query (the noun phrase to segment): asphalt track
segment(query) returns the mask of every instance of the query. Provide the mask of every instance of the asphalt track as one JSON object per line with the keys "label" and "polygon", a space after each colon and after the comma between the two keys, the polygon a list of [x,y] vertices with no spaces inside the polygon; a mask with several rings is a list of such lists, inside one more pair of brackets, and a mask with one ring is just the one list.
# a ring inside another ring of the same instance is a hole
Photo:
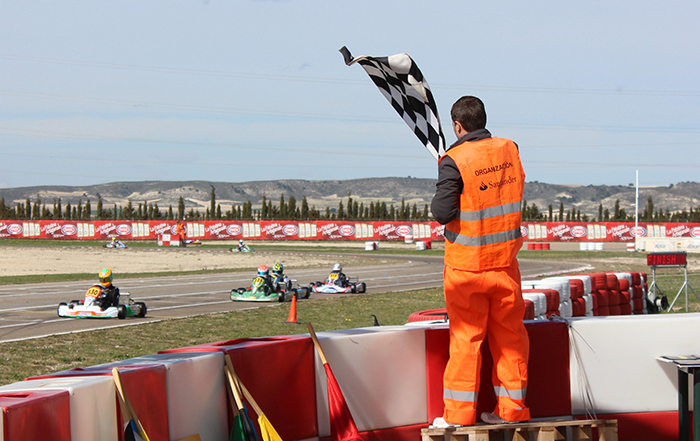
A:
{"label": "asphalt track", "polygon": [[[58,303],[82,298],[90,283],[83,282],[67,282],[0,286],[0,342],[28,339],[51,335],[146,323],[168,319],[253,308],[277,304],[249,302],[232,302],[229,296],[231,289],[249,285],[252,275],[248,272],[125,279],[115,282],[122,292],[129,292],[133,300],[145,302],[149,311],[145,318],[109,319],[81,319],[59,318],[56,313]],[[357,277],[367,284],[367,294],[405,291],[442,286],[443,256],[409,256],[362,254],[363,258],[371,257],[383,260],[391,259],[394,263],[381,263],[371,266],[354,267],[348,266],[343,271],[351,278]],[[582,264],[520,259],[522,278],[553,274],[584,268]],[[289,276],[297,280],[304,287],[313,281],[324,279],[328,273],[323,269],[304,269],[290,272]],[[312,293],[310,299],[299,300],[299,309],[304,302],[339,296],[338,294],[322,294]]]}

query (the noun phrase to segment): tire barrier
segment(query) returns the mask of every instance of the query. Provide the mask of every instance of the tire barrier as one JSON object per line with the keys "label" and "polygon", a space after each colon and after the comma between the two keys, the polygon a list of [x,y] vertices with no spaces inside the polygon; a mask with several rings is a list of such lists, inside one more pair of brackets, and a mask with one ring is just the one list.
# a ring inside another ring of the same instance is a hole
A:
{"label": "tire barrier", "polygon": [[412,322],[429,321],[440,321],[444,322],[448,320],[446,308],[438,308],[436,309],[432,309],[415,312],[409,315],[407,320],[410,324]]}

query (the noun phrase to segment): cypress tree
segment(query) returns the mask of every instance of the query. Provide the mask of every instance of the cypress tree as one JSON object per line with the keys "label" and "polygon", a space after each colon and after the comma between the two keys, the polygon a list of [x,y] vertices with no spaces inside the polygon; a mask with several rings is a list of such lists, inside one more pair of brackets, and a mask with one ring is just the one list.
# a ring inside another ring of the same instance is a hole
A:
{"label": "cypress tree", "polygon": [[301,220],[308,220],[309,218],[309,209],[308,202],[306,196],[303,196],[301,204],[300,217]]}

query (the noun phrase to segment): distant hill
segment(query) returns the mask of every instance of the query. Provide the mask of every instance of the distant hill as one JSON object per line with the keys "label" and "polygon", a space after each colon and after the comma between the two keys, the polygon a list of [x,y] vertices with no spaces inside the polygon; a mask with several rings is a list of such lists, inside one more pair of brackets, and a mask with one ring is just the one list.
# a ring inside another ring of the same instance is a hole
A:
{"label": "distant hill", "polygon": [[[55,199],[61,198],[62,205],[68,203],[74,206],[89,199],[94,209],[98,195],[102,197],[105,208],[111,208],[114,204],[125,206],[130,199],[133,204],[146,203],[157,203],[161,210],[167,209],[170,204],[176,209],[180,196],[185,202],[186,208],[209,208],[211,189],[215,188],[216,202],[225,210],[230,209],[231,205],[241,205],[250,200],[255,208],[260,205],[263,196],[277,205],[282,194],[287,201],[291,195],[299,202],[305,195],[310,206],[323,210],[328,206],[336,209],[340,200],[346,201],[349,194],[357,202],[384,202],[398,206],[402,199],[411,206],[415,204],[420,208],[430,203],[435,190],[436,180],[432,179],[388,177],[347,180],[310,181],[306,180],[254,181],[241,183],[197,181],[157,181],[119,182],[87,186],[39,186],[0,189],[0,197],[4,197],[6,206],[30,199],[33,204],[37,197],[49,207]],[[612,211],[616,201],[629,213],[634,213],[635,191],[634,186],[616,186],[594,185],[583,186],[563,185],[530,182],[525,184],[524,197],[529,205],[535,204],[544,213],[551,203],[556,214],[562,201],[566,211],[574,207],[590,217],[597,217],[599,204]],[[648,197],[652,197],[656,209],[662,208],[674,212],[700,207],[700,183],[683,182],[669,186],[640,188],[639,203],[641,212],[646,205]]]}

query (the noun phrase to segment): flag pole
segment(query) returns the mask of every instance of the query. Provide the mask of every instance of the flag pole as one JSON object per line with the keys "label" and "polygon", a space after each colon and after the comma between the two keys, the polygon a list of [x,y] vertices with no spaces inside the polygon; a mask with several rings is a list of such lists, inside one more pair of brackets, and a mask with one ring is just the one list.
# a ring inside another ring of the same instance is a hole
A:
{"label": "flag pole", "polygon": [[112,368],[113,379],[120,399],[120,404],[122,404],[122,415],[129,415],[129,421],[133,420],[135,424],[140,436],[143,436],[144,441],[149,441],[147,434],[136,414],[124,391],[119,371],[117,367]]}
{"label": "flag pole", "polygon": [[315,333],[313,327],[311,323],[307,323],[307,328],[309,331],[311,337],[316,348],[323,365],[329,364],[328,363],[328,362],[323,351]]}

